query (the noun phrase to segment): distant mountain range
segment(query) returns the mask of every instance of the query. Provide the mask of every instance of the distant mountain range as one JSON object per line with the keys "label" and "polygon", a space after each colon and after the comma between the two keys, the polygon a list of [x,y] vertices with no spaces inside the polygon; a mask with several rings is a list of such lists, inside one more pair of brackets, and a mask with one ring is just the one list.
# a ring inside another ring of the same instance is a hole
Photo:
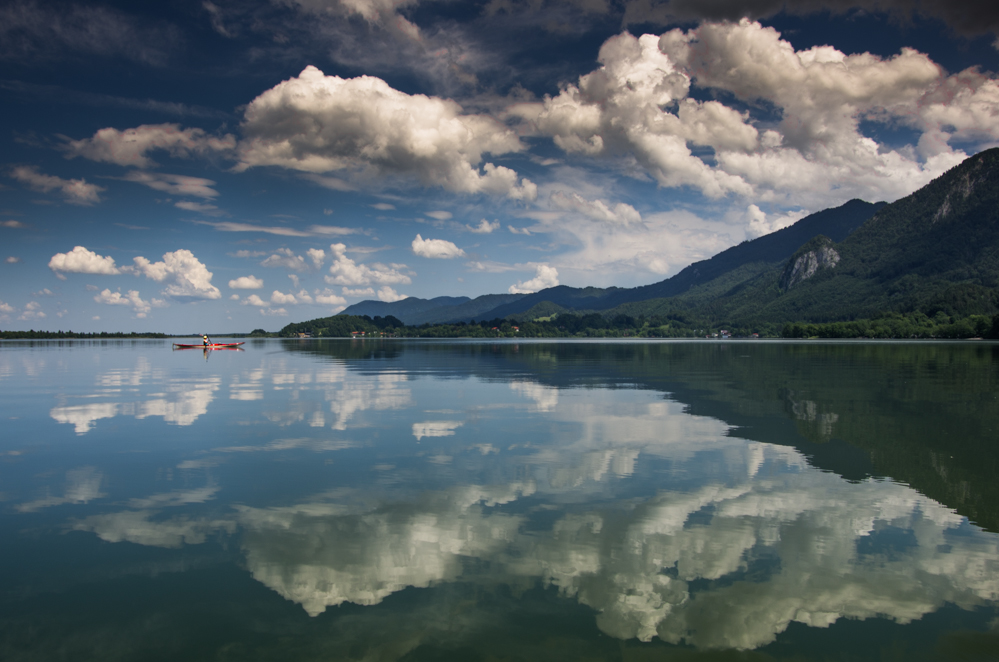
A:
{"label": "distant mountain range", "polygon": [[396,302],[364,301],[344,309],[344,315],[392,316],[409,325],[503,318],[531,319],[561,312],[597,312],[603,315],[689,315],[713,323],[782,323],[792,321],[824,322],[871,317],[888,312],[958,315],[994,314],[999,308],[999,148],[977,154],[909,196],[890,204],[852,200],[839,207],[815,213],[777,232],[734,246],[709,259],[694,263],[667,280],[635,288],[578,288],[558,286],[530,294],[490,294],[471,299],[466,297],[409,298]]}

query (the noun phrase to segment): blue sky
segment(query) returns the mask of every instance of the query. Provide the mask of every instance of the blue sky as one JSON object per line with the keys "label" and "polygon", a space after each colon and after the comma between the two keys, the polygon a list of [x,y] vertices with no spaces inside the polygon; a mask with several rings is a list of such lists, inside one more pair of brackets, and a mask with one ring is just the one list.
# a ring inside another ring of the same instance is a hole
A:
{"label": "blue sky", "polygon": [[631,286],[657,282],[732,245],[784,227],[802,216],[856,198],[892,201],[913,191],[970,155],[999,143],[999,8],[992,2],[800,0],[778,1],[609,0],[460,2],[416,0],[284,0],[146,3],[12,1],[0,5],[0,103],[3,155],[0,165],[0,328],[196,332],[250,331],[328,315],[360,300],[533,291],[554,285]]}

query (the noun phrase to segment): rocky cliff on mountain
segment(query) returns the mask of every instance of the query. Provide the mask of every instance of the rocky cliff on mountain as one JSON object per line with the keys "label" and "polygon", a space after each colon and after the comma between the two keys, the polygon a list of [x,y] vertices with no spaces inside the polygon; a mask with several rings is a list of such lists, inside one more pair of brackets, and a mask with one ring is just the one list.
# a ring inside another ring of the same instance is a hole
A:
{"label": "rocky cliff on mountain", "polygon": [[815,275],[820,269],[830,269],[835,267],[841,259],[839,254],[833,247],[833,240],[820,234],[796,252],[788,262],[779,280],[779,286],[782,291],[786,291]]}

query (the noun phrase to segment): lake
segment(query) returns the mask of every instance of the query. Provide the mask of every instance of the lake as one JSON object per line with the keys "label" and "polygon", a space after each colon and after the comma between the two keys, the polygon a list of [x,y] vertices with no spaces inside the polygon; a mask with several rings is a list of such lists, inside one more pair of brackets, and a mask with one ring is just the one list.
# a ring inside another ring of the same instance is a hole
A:
{"label": "lake", "polygon": [[0,545],[0,658],[7,660],[976,660],[999,659],[999,344],[723,341],[603,342],[458,342],[312,339],[247,341],[243,351],[172,351],[168,341],[29,341],[0,343]]}

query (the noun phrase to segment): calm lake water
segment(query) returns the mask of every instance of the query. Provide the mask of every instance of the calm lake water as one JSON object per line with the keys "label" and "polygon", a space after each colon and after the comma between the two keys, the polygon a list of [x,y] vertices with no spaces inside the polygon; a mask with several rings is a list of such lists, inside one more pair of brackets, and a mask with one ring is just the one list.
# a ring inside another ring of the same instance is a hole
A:
{"label": "calm lake water", "polygon": [[165,341],[4,342],[0,346],[0,656],[4,660],[985,660],[999,657],[999,345],[990,343],[562,342],[276,341],[248,341],[244,351],[173,351]]}

